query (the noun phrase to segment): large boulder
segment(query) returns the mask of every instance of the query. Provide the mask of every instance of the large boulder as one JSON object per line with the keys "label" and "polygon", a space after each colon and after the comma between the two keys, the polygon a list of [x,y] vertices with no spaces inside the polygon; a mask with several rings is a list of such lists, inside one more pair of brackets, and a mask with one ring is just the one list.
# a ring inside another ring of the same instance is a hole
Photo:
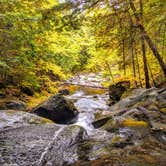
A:
{"label": "large boulder", "polygon": [[44,151],[37,165],[40,166],[44,166],[55,165],[59,166],[63,165],[67,165],[71,164],[75,162],[79,159],[80,155],[79,150],[79,146],[81,142],[83,142],[84,139],[87,138],[87,134],[85,129],[79,126],[75,125],[71,125],[60,129],[54,136],[51,143],[49,144],[47,148],[46,153]]}
{"label": "large boulder", "polygon": [[6,107],[7,109],[20,110],[25,110],[27,106],[26,105],[24,102],[20,101],[13,101],[15,100],[6,102]]}
{"label": "large boulder", "polygon": [[109,103],[110,105],[114,104],[120,100],[122,95],[127,89],[128,88],[130,87],[130,83],[126,81],[122,81],[124,82],[119,82],[115,84],[109,86],[109,93],[110,103]]}
{"label": "large boulder", "polygon": [[57,92],[60,94],[65,95],[69,95],[70,93],[71,92],[67,89],[62,89]]}
{"label": "large boulder", "polygon": [[0,109],[5,109],[5,110],[9,109],[16,110],[22,110],[20,111],[26,110],[27,106],[25,103],[19,100],[8,100],[10,101],[5,101],[1,103],[3,104],[0,104]]}
{"label": "large boulder", "polygon": [[59,94],[51,96],[51,97],[46,101],[33,109],[32,112],[42,117],[48,118],[56,123],[63,124],[68,124],[74,122],[76,119],[78,112],[73,103],[60,94]]}
{"label": "large boulder", "polygon": [[29,96],[33,96],[34,94],[34,92],[32,88],[28,87],[21,87],[21,92]]}
{"label": "large boulder", "polygon": [[0,110],[0,165],[3,166],[7,165],[37,166],[57,165],[59,166],[64,165],[68,165],[68,163],[72,163],[79,159],[79,153],[78,149],[79,143],[83,141],[87,136],[86,131],[81,127],[76,125],[72,125],[66,126],[58,125],[46,119],[30,113],[20,111],[12,110]]}

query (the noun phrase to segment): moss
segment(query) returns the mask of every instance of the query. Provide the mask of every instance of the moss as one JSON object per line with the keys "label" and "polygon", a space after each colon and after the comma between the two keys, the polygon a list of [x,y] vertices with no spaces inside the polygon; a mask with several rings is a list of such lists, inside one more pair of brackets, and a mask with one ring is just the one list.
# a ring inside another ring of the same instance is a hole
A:
{"label": "moss", "polygon": [[158,111],[160,109],[155,105],[157,104],[151,104],[150,106],[149,104],[148,110],[153,111]]}
{"label": "moss", "polygon": [[32,110],[30,109],[45,101],[51,94],[45,93],[45,95],[40,96],[36,95],[32,97],[28,97],[28,101],[27,104],[30,110]]}
{"label": "moss", "polygon": [[120,127],[118,122],[115,120],[111,119],[109,120],[108,120],[106,124],[101,127],[101,129],[108,131],[114,131],[118,129]]}
{"label": "moss", "polygon": [[50,123],[54,123],[54,122],[48,119],[44,118],[43,117],[41,123],[43,124]]}
{"label": "moss", "polygon": [[108,114],[102,114],[103,111],[99,111],[101,112],[98,112],[94,114],[95,116],[95,121],[102,120],[100,119],[108,118],[112,119],[110,115]]}
{"label": "moss", "polygon": [[139,121],[132,119],[125,119],[122,123],[121,125],[125,127],[148,127],[148,123],[144,121]]}
{"label": "moss", "polygon": [[53,123],[55,123],[50,120],[45,118],[38,117],[34,117],[30,119],[28,119],[28,123],[31,124],[42,124]]}
{"label": "moss", "polygon": [[128,155],[127,162],[134,165],[140,166],[144,165],[145,166],[156,166],[156,164],[157,164],[155,159],[153,159],[155,158],[151,156],[146,154],[138,154],[129,156]]}
{"label": "moss", "polygon": [[166,114],[166,108],[161,108],[160,111],[161,112],[165,114]]}
{"label": "moss", "polygon": [[118,135],[115,135],[112,139],[112,143],[115,144],[123,139]]}

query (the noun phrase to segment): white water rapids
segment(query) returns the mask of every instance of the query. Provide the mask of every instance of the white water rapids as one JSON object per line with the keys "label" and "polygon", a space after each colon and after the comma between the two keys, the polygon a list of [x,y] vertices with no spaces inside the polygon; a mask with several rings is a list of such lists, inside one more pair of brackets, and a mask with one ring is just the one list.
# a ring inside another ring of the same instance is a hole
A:
{"label": "white water rapids", "polygon": [[76,91],[73,95],[67,96],[67,98],[72,100],[75,101],[74,104],[78,110],[79,112],[77,121],[75,124],[83,127],[87,132],[90,137],[94,137],[98,139],[102,138],[103,140],[105,135],[106,136],[111,135],[107,133],[108,132],[103,130],[97,129],[95,129],[92,124],[95,120],[95,114],[99,112],[102,114],[106,113],[109,108],[106,103],[107,99],[108,101],[108,96],[104,94],[97,95],[93,96],[94,95],[88,95],[83,92],[85,91],[79,90],[80,91]]}

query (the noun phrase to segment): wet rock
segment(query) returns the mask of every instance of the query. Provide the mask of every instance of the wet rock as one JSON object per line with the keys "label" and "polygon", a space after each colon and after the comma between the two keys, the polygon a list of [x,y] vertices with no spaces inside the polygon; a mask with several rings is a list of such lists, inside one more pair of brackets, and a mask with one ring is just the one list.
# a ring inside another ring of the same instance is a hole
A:
{"label": "wet rock", "polygon": [[59,90],[58,93],[62,95],[69,95],[70,93],[68,89],[61,89],[63,90]]}
{"label": "wet rock", "polygon": [[[144,90],[140,89],[140,93],[138,94],[133,95],[123,99],[115,105],[115,110],[118,106],[119,109],[124,108],[128,108],[134,106],[136,103],[137,105],[137,106],[146,103],[144,102],[149,102],[150,104],[156,101],[156,97],[158,94],[157,89],[155,88],[150,88],[152,89]],[[111,107],[114,108],[114,106]]]}
{"label": "wet rock", "polygon": [[98,96],[96,95],[94,95],[93,98],[98,98]]}
{"label": "wet rock", "polygon": [[38,106],[32,110],[32,112],[42,117],[48,118],[56,123],[65,124],[73,122],[76,118],[78,113],[73,103],[67,99],[62,96],[63,95],[58,94],[51,97],[46,101]]}
{"label": "wet rock", "polygon": [[52,121],[44,118],[42,118],[36,115],[21,111],[15,110],[0,110],[0,130],[6,129],[10,129],[11,127],[11,129],[19,127],[26,125],[36,124],[40,124],[53,123]]}
{"label": "wet rock", "polygon": [[[99,129],[95,129],[96,135],[90,136],[91,140],[90,139],[86,141],[80,146],[81,150],[81,156],[77,163],[83,163],[83,165],[87,165],[91,163],[97,165],[139,165],[137,166],[146,165],[160,165],[160,161],[162,160],[165,155],[165,139],[166,141],[165,128],[166,119],[165,112],[165,100],[164,102],[165,91],[164,89],[160,90],[155,88],[152,88],[147,90],[143,89],[134,90],[131,97],[129,94],[128,96],[111,107],[110,112],[103,116],[102,112],[96,112],[97,120],[92,122],[101,122]],[[106,129],[106,133],[100,132]],[[110,117],[109,121],[106,117]],[[121,156],[119,159],[119,155]]]}
{"label": "wet rock", "polygon": [[157,104],[159,108],[166,108],[166,89],[163,89],[162,93],[160,90],[160,93],[157,97]]}
{"label": "wet rock", "polygon": [[119,129],[120,125],[120,119],[112,119],[112,118],[106,122],[101,128],[102,130],[106,130],[108,132],[114,133],[115,132]]}
{"label": "wet rock", "polygon": [[38,166],[42,165],[42,166],[51,164],[60,166],[64,164],[71,163],[75,162],[79,157],[79,152],[78,147],[80,142],[87,138],[87,134],[85,130],[81,127],[76,125],[64,126],[59,126],[52,122],[44,118],[42,118],[36,115],[20,111],[10,110],[1,110],[0,113],[0,165],[22,165],[27,166],[31,165]]}
{"label": "wet rock", "polygon": [[164,144],[166,144],[166,129],[165,131],[162,127],[161,129],[153,129],[151,134],[160,142]]}
{"label": "wet rock", "polygon": [[20,110],[26,110],[26,106],[27,107],[25,103],[21,101],[8,101],[7,103],[6,101],[5,108],[7,109]]}
{"label": "wet rock", "polygon": [[[92,139],[93,140],[85,140],[84,142],[80,143],[79,150],[79,162],[83,163],[87,161],[94,160],[101,157],[101,156],[105,155],[109,155],[111,150],[111,147],[107,144],[104,142],[100,142],[96,140]],[[83,165],[88,165],[87,163]]]}
{"label": "wet rock", "polygon": [[12,110],[0,110],[0,165],[25,165],[23,166],[35,165],[35,162],[40,159],[41,154],[44,150],[51,140],[54,134],[58,129],[59,131],[59,127],[54,124],[54,123],[50,121],[32,114],[20,111]]}
{"label": "wet rock", "polygon": [[0,89],[5,88],[6,88],[6,84],[4,82],[0,82]]}
{"label": "wet rock", "polygon": [[129,82],[120,82],[114,85],[111,85],[109,86],[109,90],[110,104],[111,105],[115,103],[120,100],[120,99],[122,95],[127,89],[125,85],[125,84],[129,84]]}
{"label": "wet rock", "polygon": [[51,165],[59,165],[59,166],[67,164],[65,165],[67,165],[70,163],[72,163],[78,160],[79,156],[78,147],[79,143],[84,140],[87,136],[86,130],[81,127],[76,125],[72,125],[72,126],[65,127],[60,130],[57,135],[55,135],[51,143],[47,148],[46,150],[42,155],[37,165],[40,166],[46,165],[44,166]]}
{"label": "wet rock", "polygon": [[21,92],[28,95],[29,96],[33,96],[34,94],[34,92],[32,88],[28,87],[21,87]]}
{"label": "wet rock", "polygon": [[135,143],[131,142],[132,141],[128,138],[118,136],[120,135],[115,135],[112,139],[112,146],[118,148],[125,148],[127,146],[132,145]]}
{"label": "wet rock", "polygon": [[111,117],[104,117],[106,118],[99,119],[93,122],[92,121],[92,125],[95,127],[93,128],[99,128],[104,125],[107,121],[111,119]]}
{"label": "wet rock", "polygon": [[0,93],[0,99],[1,99],[6,97],[5,93],[1,92]]}

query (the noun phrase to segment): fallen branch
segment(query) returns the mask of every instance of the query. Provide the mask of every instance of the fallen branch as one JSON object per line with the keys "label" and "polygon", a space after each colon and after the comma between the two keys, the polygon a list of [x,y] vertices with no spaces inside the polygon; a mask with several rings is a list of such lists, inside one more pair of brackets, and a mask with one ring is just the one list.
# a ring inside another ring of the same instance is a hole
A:
{"label": "fallen branch", "polygon": [[108,88],[101,86],[96,86],[83,84],[78,84],[70,82],[64,82],[60,85],[71,85],[84,87],[88,87],[98,89],[108,90]]}

